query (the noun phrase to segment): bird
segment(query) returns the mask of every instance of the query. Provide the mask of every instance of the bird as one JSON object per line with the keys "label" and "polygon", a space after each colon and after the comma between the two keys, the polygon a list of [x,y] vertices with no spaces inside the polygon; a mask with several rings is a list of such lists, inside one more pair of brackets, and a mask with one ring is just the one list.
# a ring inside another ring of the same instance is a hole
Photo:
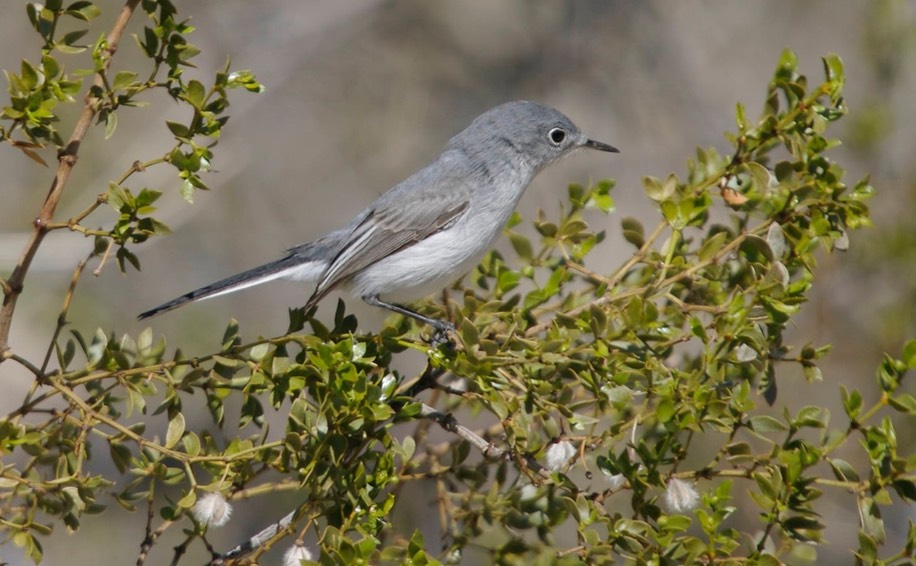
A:
{"label": "bird", "polygon": [[532,179],[549,164],[582,148],[617,153],[617,147],[588,138],[573,121],[557,109],[536,102],[519,100],[508,102],[487,110],[449,140],[441,154],[432,162],[384,193],[343,227],[313,241],[292,247],[281,258],[193,290],[138,315],[142,320],[202,299],[215,297],[282,278],[316,285],[304,306],[307,312],[329,293],[340,288],[371,305],[405,315],[430,326],[440,335],[455,330],[451,322],[421,315],[403,304],[428,296],[454,282],[481,260],[507,222]]}

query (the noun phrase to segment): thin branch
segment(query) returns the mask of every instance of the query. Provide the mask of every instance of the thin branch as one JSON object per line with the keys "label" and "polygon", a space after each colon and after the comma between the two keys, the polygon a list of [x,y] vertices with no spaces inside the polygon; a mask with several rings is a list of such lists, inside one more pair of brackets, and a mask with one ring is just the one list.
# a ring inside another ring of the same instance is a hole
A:
{"label": "thin branch", "polygon": [[110,236],[110,232],[104,230],[88,228],[79,224],[73,224],[68,221],[63,223],[50,223],[45,226],[45,231],[50,231],[62,229],[66,229],[74,232],[78,232],[87,237],[98,236]]}
{"label": "thin branch", "polygon": [[93,272],[93,276],[98,277],[107,261],[110,256],[110,253],[113,248],[114,244],[114,239],[108,238],[107,246],[97,267]]}
{"label": "thin branch", "polygon": [[8,350],[6,351],[0,352],[0,361],[7,359],[15,361],[27,369],[39,379],[44,375],[41,369],[35,366],[28,360]]}
{"label": "thin branch", "polygon": [[445,430],[455,434],[478,448],[485,458],[509,460],[514,459],[518,462],[523,470],[531,470],[543,478],[549,478],[549,472],[529,455],[516,454],[506,448],[499,448],[466,426],[459,424],[452,415],[443,413],[425,403],[421,403],[420,417],[433,419]]}
{"label": "thin branch", "polygon": [[195,533],[189,533],[186,537],[181,543],[173,548],[173,558],[169,566],[177,566],[182,556],[186,553],[187,549],[192,541],[197,538],[198,535]]}
{"label": "thin branch", "polygon": [[629,259],[610,276],[608,283],[608,289],[617,285],[617,284],[636,263],[643,260],[651,247],[660,236],[664,230],[669,224],[665,221],[661,221],[655,228],[636,253]]}
{"label": "thin branch", "polygon": [[583,265],[569,258],[567,256],[564,260],[564,264],[568,270],[574,271],[598,284],[610,284],[611,280],[604,276],[587,268]]}
{"label": "thin branch", "polygon": [[101,193],[96,197],[96,201],[80,213],[64,222],[54,223],[48,223],[47,228],[49,231],[67,228],[73,230],[73,226],[77,225],[103,204],[107,202],[108,198],[107,193]]}
{"label": "thin branch", "polygon": [[[49,345],[41,367],[41,374],[44,375],[46,371],[61,331],[67,323],[66,317],[70,307],[77,283],[89,259],[95,254],[93,250],[86,259],[80,261],[75,269],[68,287],[61,310],[58,316],[56,327]],[[64,371],[65,367],[60,370]]]}
{"label": "thin branch", "polygon": [[421,403],[420,417],[431,419],[438,423],[445,430],[455,434],[464,439],[476,447],[486,458],[501,459],[509,460],[509,451],[504,448],[498,448],[470,429],[458,423],[452,415],[443,413],[425,403]]}
{"label": "thin branch", "polygon": [[154,530],[150,529],[153,516],[153,504],[150,500],[148,511],[148,520],[146,530],[146,535],[141,545],[141,551],[135,566],[144,566],[152,547],[165,531],[176,523],[170,520],[165,521]]}
{"label": "thin branch", "polygon": [[[88,207],[65,222],[51,223],[47,225],[47,230],[67,229],[79,231],[75,226],[79,225],[82,221],[96,210],[102,205],[108,202],[108,192],[98,194],[95,201]],[[142,172],[154,165],[166,162],[168,158],[168,153],[165,156],[159,157],[146,162],[134,161],[115,183],[120,186],[134,173]]]}
{"label": "thin branch", "polygon": [[[58,168],[45,201],[38,216],[33,222],[33,230],[30,238],[7,283],[10,290],[4,296],[3,304],[0,308],[0,352],[8,351],[10,331],[17,301],[22,292],[25,279],[30,266],[47,232],[47,226],[51,221],[77,160],[80,146],[88,131],[99,109],[99,101],[92,93],[94,89],[90,89],[83,110],[65,147],[58,154]],[[109,67],[130,19],[141,0],[127,0],[111,30],[107,37],[107,54],[100,73],[96,73],[93,86],[100,89],[103,85],[103,74]],[[0,364],[6,357],[0,355]]]}
{"label": "thin branch", "polygon": [[102,423],[112,428],[122,435],[128,438],[143,448],[151,449],[180,461],[184,461],[183,454],[170,449],[148,440],[114,419],[96,411],[91,407],[65,384],[59,382],[53,378],[48,380],[49,384],[70,402],[81,410],[88,418]]}
{"label": "thin branch", "polygon": [[[566,316],[574,317],[594,306],[600,306],[610,303],[618,302],[632,297],[642,295],[652,290],[663,289],[691,276],[705,268],[720,261],[740,246],[748,236],[761,234],[772,224],[773,220],[767,220],[751,230],[743,233],[727,244],[712,256],[705,260],[699,261],[688,268],[673,275],[655,284],[631,289],[615,295],[606,294],[577,307],[562,313]],[[547,329],[554,323],[551,319],[530,327],[525,332],[525,336],[534,336]],[[615,280],[616,275],[610,279]],[[617,271],[622,274],[622,270]]]}

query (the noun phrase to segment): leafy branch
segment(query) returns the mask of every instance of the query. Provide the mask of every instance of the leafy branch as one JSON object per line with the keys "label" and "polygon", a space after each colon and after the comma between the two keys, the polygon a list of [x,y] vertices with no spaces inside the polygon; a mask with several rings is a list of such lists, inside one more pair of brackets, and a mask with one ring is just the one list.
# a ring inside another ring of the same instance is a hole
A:
{"label": "leafy branch", "polygon": [[[456,322],[455,344],[431,347],[411,320],[396,317],[379,334],[363,334],[341,301],[329,322],[293,308],[285,334],[246,340],[233,320],[213,353],[189,359],[147,329],[134,336],[99,329],[91,335],[65,329],[79,281],[93,257],[115,256],[121,269],[139,263],[132,248],[169,229],[155,214],[160,191],[130,188],[148,168],[168,163],[177,169],[181,195],[190,201],[209,170],[215,141],[227,123],[228,89],[261,90],[251,73],[221,69],[209,85],[186,75],[198,48],[186,41],[194,26],[179,20],[171,1],[128,2],[114,28],[91,47],[94,79],[79,123],[67,145],[57,139],[55,107],[78,91],[78,82],[63,74],[56,58],[79,48],[80,33],[58,34],[62,17],[90,21],[98,12],[90,2],[30,4],[28,18],[43,40],[42,64],[25,64],[11,79],[11,101],[0,135],[13,147],[40,163],[43,143],[61,146],[58,174],[19,266],[2,284],[5,301],[0,322],[2,359],[22,366],[35,377],[19,405],[0,419],[0,532],[39,562],[42,538],[61,523],[74,531],[88,513],[104,513],[112,502],[146,516],[137,538],[137,564],[149,563],[173,526],[183,530],[169,560],[179,564],[200,544],[217,564],[261,557],[282,538],[295,538],[294,550],[316,540],[325,563],[457,561],[471,547],[494,562],[631,560],[639,562],[772,563],[822,543],[821,489],[842,492],[859,515],[858,561],[876,561],[887,542],[881,508],[916,500],[916,462],[898,446],[893,416],[913,417],[916,401],[902,386],[916,363],[916,340],[879,362],[877,375],[878,401],[867,407],[859,390],[840,387],[844,414],[838,418],[814,404],[791,411],[777,407],[785,382],[833,380],[818,369],[830,346],[788,343],[784,333],[809,298],[821,254],[847,249],[851,231],[870,224],[867,203],[874,191],[866,178],[848,187],[828,151],[839,142],[825,134],[845,113],[842,62],[835,56],[824,57],[824,80],[810,88],[790,51],[778,61],[760,117],[752,122],[739,104],[729,155],[701,148],[682,176],[645,177],[642,188],[659,210],[651,232],[636,219],[622,218],[619,236],[634,249],[624,262],[607,270],[598,253],[608,234],[598,227],[614,209],[613,181],[571,186],[559,215],[538,214],[528,229],[516,215],[507,230],[514,254],[491,253],[443,302],[420,307]],[[118,113],[151,89],[164,89],[189,112],[187,120],[166,123],[175,143],[156,157],[135,161],[82,211],[63,222],[52,217],[89,121],[115,134]],[[67,230],[95,238],[92,249],[74,271],[43,360],[28,360],[9,346],[9,325],[34,250],[49,230]],[[210,535],[227,517],[230,501],[285,494],[279,519],[225,552]],[[416,485],[433,492],[441,539],[433,546],[391,521],[392,512],[411,498]],[[138,6],[151,18],[136,39],[150,70],[108,72],[126,21]],[[413,376],[395,370],[405,349],[427,355],[427,367]],[[903,563],[916,543],[912,531],[904,548],[886,551],[885,561]],[[86,225],[107,203],[115,215],[100,228]],[[208,414],[212,427],[196,428],[188,413]],[[736,500],[758,512],[738,517]],[[283,431],[270,430],[271,417],[283,419]],[[97,473],[100,460],[118,473]]]}

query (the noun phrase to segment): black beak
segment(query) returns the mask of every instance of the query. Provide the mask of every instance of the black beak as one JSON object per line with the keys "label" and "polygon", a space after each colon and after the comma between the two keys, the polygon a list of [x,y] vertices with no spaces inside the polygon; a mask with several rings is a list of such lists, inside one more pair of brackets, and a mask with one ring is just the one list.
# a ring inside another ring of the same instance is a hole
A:
{"label": "black beak", "polygon": [[589,148],[607,152],[619,153],[619,150],[613,146],[602,142],[590,139],[587,139],[583,146]]}

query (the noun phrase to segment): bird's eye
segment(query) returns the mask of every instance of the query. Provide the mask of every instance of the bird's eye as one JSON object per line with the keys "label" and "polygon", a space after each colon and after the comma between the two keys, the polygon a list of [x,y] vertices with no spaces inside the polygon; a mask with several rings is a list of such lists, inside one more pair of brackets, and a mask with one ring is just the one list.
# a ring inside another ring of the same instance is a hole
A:
{"label": "bird's eye", "polygon": [[559,145],[566,139],[567,135],[566,131],[561,128],[553,128],[548,132],[548,136],[551,142],[556,145]]}

